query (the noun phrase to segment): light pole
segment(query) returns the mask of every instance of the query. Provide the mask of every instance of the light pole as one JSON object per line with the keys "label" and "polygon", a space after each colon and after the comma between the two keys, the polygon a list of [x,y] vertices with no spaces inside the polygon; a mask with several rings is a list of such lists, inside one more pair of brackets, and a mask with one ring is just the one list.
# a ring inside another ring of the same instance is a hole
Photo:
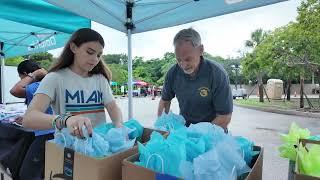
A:
{"label": "light pole", "polygon": [[[237,91],[238,78],[238,74],[241,67],[240,68],[239,64],[234,64],[230,66],[234,69],[232,70],[235,74],[235,88]],[[241,89],[241,84],[240,87]]]}

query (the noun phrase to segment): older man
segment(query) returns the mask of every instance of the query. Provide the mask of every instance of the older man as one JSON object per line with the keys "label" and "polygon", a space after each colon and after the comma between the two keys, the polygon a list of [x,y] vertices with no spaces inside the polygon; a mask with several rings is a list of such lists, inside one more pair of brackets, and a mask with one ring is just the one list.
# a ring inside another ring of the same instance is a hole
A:
{"label": "older man", "polygon": [[201,43],[201,38],[198,32],[191,28],[187,29],[184,29],[177,33],[173,41],[177,63],[167,73],[164,84],[161,98],[158,109],[158,116],[160,116],[164,110],[167,114],[170,109],[171,100],[176,96],[178,100],[180,109],[180,113],[186,120],[188,127],[191,123],[208,122],[221,126],[227,132],[227,127],[231,119],[233,108],[233,103],[231,91],[229,84],[229,78],[226,72],[221,65],[211,60],[204,59],[202,55],[204,51],[204,47]]}

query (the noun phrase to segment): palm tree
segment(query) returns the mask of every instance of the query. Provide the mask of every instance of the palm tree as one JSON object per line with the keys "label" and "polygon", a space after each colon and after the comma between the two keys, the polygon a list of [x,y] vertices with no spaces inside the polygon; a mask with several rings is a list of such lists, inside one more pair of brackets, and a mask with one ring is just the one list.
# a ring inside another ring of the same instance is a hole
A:
{"label": "palm tree", "polygon": [[[258,29],[251,33],[251,38],[250,40],[246,40],[245,45],[245,46],[254,50],[266,37],[267,36],[267,32],[262,30],[260,27],[259,29]],[[263,90],[263,85],[262,78],[263,74],[261,70],[259,70],[257,74],[257,79],[259,90],[259,100],[260,102],[264,102],[263,95],[264,97]],[[254,57],[255,57],[254,53],[253,56]]]}

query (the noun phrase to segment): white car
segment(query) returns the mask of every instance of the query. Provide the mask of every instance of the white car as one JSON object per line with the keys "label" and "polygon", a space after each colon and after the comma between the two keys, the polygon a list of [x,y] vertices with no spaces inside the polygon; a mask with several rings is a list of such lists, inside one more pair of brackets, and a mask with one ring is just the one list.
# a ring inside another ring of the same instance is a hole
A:
{"label": "white car", "polygon": [[312,94],[319,94],[320,92],[319,84],[314,84],[312,88]]}
{"label": "white car", "polygon": [[233,99],[236,99],[238,97],[242,97],[244,100],[247,96],[247,94],[246,89],[240,88],[236,89],[233,89],[232,91]]}

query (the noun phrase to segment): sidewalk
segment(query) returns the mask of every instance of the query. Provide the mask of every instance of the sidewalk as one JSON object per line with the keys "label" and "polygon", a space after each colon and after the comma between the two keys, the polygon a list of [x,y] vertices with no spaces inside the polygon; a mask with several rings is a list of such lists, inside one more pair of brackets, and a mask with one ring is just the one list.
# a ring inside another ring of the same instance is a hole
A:
{"label": "sidewalk", "polygon": [[[319,98],[319,94],[307,94],[307,97],[310,98]],[[291,94],[290,98],[295,99],[299,99],[300,97],[300,96],[298,93],[296,96],[292,95]],[[250,97],[250,99],[253,98],[254,99],[255,98],[259,98],[259,96],[255,95],[250,95],[249,99]],[[267,97],[265,96],[264,97],[267,101]],[[282,100],[284,97],[284,95],[282,95]]]}
{"label": "sidewalk", "polygon": [[287,115],[291,115],[307,117],[314,118],[319,118],[320,120],[320,113],[307,112],[303,112],[296,110],[288,110],[272,108],[260,107],[246,105],[242,105],[234,103],[235,106],[251,109],[256,110],[267,112],[274,113],[282,114]]}

